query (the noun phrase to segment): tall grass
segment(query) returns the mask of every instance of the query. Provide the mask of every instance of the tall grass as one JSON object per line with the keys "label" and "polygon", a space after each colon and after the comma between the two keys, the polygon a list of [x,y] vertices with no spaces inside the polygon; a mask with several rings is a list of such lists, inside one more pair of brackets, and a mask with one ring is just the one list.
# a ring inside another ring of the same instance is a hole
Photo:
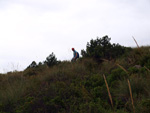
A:
{"label": "tall grass", "polygon": [[104,79],[107,89],[109,97],[112,107],[113,109],[113,103],[111,94],[109,88],[105,75],[103,75]]}
{"label": "tall grass", "polygon": [[[140,48],[137,42],[133,36],[133,38],[138,48],[139,50]],[[149,73],[150,71],[145,65],[144,67]],[[145,48],[146,48],[146,47],[145,46]]]}
{"label": "tall grass", "polygon": [[150,71],[145,65],[144,67],[149,73]]}
{"label": "tall grass", "polygon": [[138,48],[140,48],[137,42],[133,36],[132,37],[134,40]]}
{"label": "tall grass", "polygon": [[[130,95],[132,104],[133,110],[134,113],[135,113],[135,109],[134,104],[132,93],[131,87],[129,79],[127,79],[128,84],[129,88]],[[118,64],[117,65],[129,75],[128,71],[124,68],[122,68],[124,67]]]}
{"label": "tall grass", "polygon": [[116,65],[119,67],[129,75],[128,71],[122,66],[121,65],[117,63]]}
{"label": "tall grass", "polygon": [[[81,59],[76,62],[72,63],[68,61],[65,61],[57,65],[50,68],[44,67],[32,68],[23,72],[14,72],[3,75],[0,75],[0,112],[13,112],[11,113],[19,112],[17,113],[25,112],[29,113],[34,112],[39,113],[43,112],[47,113],[51,112],[52,113],[83,113],[115,113],[113,112],[120,113],[139,112],[137,113],[149,112],[149,108],[150,88],[149,78],[150,73],[147,73],[148,69],[142,67],[138,69],[135,68],[134,65],[126,65],[127,63],[126,61],[127,57],[131,57],[131,60],[137,57],[133,49],[133,57],[129,56],[124,56],[120,59],[112,61],[104,60],[107,61],[100,64],[93,60],[89,58],[85,59]],[[144,56],[146,51],[142,51]],[[107,80],[106,77],[106,73],[107,75]]]}
{"label": "tall grass", "polygon": [[130,94],[132,104],[133,110],[134,113],[135,113],[135,109],[134,104],[132,93],[131,87],[129,79],[128,80],[127,79],[128,83]]}
{"label": "tall grass", "polygon": [[7,99],[7,96],[11,98],[8,99],[13,100],[14,100],[19,97],[19,95],[24,93],[24,87],[26,83],[25,81],[26,81],[24,77],[22,75],[18,75],[14,73],[15,74],[7,75],[2,75],[1,82],[1,87],[0,89],[2,98],[1,96],[1,100],[6,99]]}

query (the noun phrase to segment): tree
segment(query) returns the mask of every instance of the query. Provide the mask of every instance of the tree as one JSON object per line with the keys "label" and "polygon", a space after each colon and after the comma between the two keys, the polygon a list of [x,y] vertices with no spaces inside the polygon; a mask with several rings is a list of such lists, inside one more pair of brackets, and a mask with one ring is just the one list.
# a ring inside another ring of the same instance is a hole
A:
{"label": "tree", "polygon": [[37,67],[37,63],[34,61],[26,68],[33,68]]}
{"label": "tree", "polygon": [[97,37],[97,39],[95,40],[91,39],[93,40],[90,40],[90,44],[88,41],[86,48],[86,51],[82,50],[81,53],[83,57],[93,57],[97,59],[98,58],[107,57],[108,55],[108,51],[110,47],[111,49],[111,45],[110,42],[111,38],[108,38],[107,34],[106,36],[105,36],[101,38]]}
{"label": "tree", "polygon": [[54,54],[53,51],[46,59],[45,63],[50,67],[56,65],[58,63],[57,59]]}
{"label": "tree", "polygon": [[110,43],[111,37],[110,39],[107,35],[101,38],[97,37],[97,39],[95,40],[91,39],[93,40],[90,40],[90,44],[88,41],[86,48],[86,52],[85,50],[81,50],[81,55],[84,57],[91,57],[97,60],[102,59],[110,59],[118,57],[125,53],[126,49],[126,47],[124,47],[118,44],[112,44]]}

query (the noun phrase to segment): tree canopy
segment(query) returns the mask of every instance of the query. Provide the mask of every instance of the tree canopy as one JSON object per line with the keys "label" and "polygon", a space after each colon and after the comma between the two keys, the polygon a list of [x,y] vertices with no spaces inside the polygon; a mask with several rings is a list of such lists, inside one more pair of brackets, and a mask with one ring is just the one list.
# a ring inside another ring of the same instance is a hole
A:
{"label": "tree canopy", "polygon": [[111,44],[110,42],[111,38],[110,39],[107,35],[101,38],[97,37],[98,38],[94,40],[92,39],[91,38],[90,42],[88,42],[86,46],[86,50],[81,50],[81,53],[83,57],[92,57],[96,59],[102,59],[102,58],[106,59],[110,59],[118,57],[125,53],[126,50],[130,50],[132,48],[129,48],[122,46],[118,44],[113,44],[115,43]]}

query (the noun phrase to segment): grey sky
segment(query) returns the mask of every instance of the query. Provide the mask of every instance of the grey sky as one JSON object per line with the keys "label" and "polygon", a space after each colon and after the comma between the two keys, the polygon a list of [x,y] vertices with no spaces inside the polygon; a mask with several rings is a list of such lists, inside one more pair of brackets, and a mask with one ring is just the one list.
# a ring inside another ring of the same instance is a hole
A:
{"label": "grey sky", "polygon": [[45,60],[48,55],[53,51],[58,59],[63,60],[70,60],[72,56],[71,48],[73,47],[79,52],[86,47],[87,42],[93,38],[94,40],[97,36],[101,37],[107,34],[111,39],[111,43],[118,43],[125,46],[136,46],[132,38],[133,35],[139,44],[141,46],[150,44],[150,31],[150,1],[148,0],[0,0],[0,64],[0,72],[5,72],[17,69],[17,70],[21,70],[27,67],[32,61],[41,62]]}

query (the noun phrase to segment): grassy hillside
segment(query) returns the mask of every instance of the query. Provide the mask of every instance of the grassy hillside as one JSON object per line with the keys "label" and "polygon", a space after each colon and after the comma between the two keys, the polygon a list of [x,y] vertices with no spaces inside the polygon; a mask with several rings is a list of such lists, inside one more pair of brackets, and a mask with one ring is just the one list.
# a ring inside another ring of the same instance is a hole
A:
{"label": "grassy hillside", "polygon": [[[148,47],[135,48],[131,51],[122,55],[121,57],[109,60],[103,59],[102,64],[97,62],[91,58],[81,58],[76,62],[72,63],[68,61],[63,61],[57,65],[52,67],[48,67],[45,65],[33,68],[30,68],[22,72],[12,72],[5,74],[0,74],[0,113],[134,113],[149,113],[150,109],[150,59],[150,47],[146,46]],[[106,79],[103,78],[106,77]]]}

